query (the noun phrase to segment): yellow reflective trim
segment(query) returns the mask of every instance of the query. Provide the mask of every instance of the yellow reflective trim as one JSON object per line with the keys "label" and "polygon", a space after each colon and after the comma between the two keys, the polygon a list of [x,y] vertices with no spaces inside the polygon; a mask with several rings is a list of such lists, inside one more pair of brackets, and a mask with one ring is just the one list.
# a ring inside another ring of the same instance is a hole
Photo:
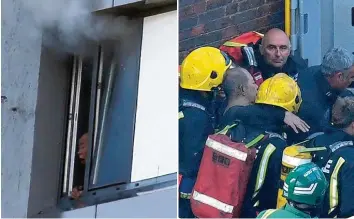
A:
{"label": "yellow reflective trim", "polygon": [[333,172],[331,175],[330,182],[330,193],[329,197],[330,201],[329,210],[329,214],[333,211],[334,211],[338,204],[338,175],[341,167],[345,162],[345,160],[341,157],[340,157],[337,162]]}
{"label": "yellow reflective trim", "polygon": [[261,218],[264,219],[269,217],[272,213],[276,211],[276,209],[268,209],[270,210],[266,210],[266,211],[262,216]]}
{"label": "yellow reflective trim", "polygon": [[238,47],[247,46],[247,44],[240,43],[228,41],[223,44],[224,46],[233,47]]}
{"label": "yellow reflective trim", "polygon": [[236,126],[238,124],[231,124],[233,125],[228,125],[223,129],[222,130],[217,132],[216,134],[220,134],[225,135],[229,129],[230,129]]}
{"label": "yellow reflective trim", "polygon": [[254,207],[258,207],[259,205],[259,201],[257,201],[254,205]]}
{"label": "yellow reflective trim", "polygon": [[190,199],[191,198],[191,194],[189,193],[184,193],[180,192],[180,198],[185,199]]}
{"label": "yellow reflective trim", "polygon": [[180,111],[178,115],[178,119],[184,118],[184,115],[182,111]]}
{"label": "yellow reflective trim", "polygon": [[249,148],[253,146],[259,142],[265,137],[263,136],[265,135],[261,134],[254,139],[245,145],[247,149],[248,148]]}
{"label": "yellow reflective trim", "polygon": [[256,196],[263,185],[267,170],[267,168],[270,157],[272,154],[276,149],[276,148],[272,143],[268,144],[262,156],[262,157],[257,175],[256,183],[254,192],[253,197],[253,198]]}

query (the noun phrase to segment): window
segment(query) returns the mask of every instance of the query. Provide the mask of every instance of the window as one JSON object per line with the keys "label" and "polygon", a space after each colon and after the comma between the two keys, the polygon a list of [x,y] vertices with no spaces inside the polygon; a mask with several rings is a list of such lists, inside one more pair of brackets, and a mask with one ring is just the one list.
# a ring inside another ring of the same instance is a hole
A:
{"label": "window", "polygon": [[[141,192],[176,184],[177,158],[177,98],[177,44],[170,42],[177,42],[177,29],[176,10],[158,15],[136,19],[136,34],[129,36],[129,44],[126,39],[102,43],[91,57],[74,57],[72,65],[72,75],[68,106],[65,157],[63,164],[63,176],[61,192],[61,208],[68,209],[78,207],[82,201],[85,206],[137,195]],[[74,201],[68,196],[74,188],[82,186],[83,192],[79,202]],[[88,147],[86,159],[82,162],[85,152],[79,144],[86,141]],[[163,25],[164,31],[160,30]]]}

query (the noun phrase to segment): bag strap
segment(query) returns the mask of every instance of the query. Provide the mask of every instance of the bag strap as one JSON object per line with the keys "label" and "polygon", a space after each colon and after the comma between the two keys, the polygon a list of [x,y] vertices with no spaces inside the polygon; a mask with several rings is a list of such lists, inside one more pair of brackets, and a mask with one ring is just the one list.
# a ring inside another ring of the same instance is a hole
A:
{"label": "bag strap", "polygon": [[233,123],[235,124],[225,126],[224,129],[221,130],[215,133],[215,134],[219,134],[226,135],[229,130],[234,127],[238,125],[238,123]]}
{"label": "bag strap", "polygon": [[[246,148],[250,148],[254,146],[263,140],[266,136],[263,134],[261,134],[259,135],[248,143],[246,144],[245,145]],[[216,133],[214,134],[219,134],[226,135],[228,131],[232,128],[237,126],[240,123],[235,123],[231,125],[228,125],[223,129],[219,131]]]}
{"label": "bag strap", "polygon": [[259,135],[251,141],[245,145],[247,147],[245,148],[250,148],[254,146],[260,142],[265,138],[265,135],[261,134]]}

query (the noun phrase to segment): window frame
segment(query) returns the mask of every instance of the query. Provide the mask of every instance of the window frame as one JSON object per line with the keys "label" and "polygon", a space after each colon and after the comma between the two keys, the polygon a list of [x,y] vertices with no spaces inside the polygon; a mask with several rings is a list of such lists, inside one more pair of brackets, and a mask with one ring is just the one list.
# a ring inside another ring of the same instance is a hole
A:
{"label": "window frame", "polygon": [[[116,200],[123,199],[136,196],[137,193],[143,192],[147,192],[152,190],[176,186],[177,178],[177,172],[148,179],[122,184],[112,184],[104,187],[90,188],[91,182],[90,182],[94,164],[93,153],[94,123],[96,120],[96,110],[95,112],[97,90],[96,87],[101,85],[97,84],[101,59],[101,45],[95,52],[95,59],[94,57],[91,91],[88,136],[89,134],[88,150],[87,159],[85,167],[84,190],[79,202],[84,202],[86,206],[90,206]],[[132,19],[136,19],[139,27],[137,42],[129,44],[134,45],[134,55],[136,55],[137,63],[134,69],[129,70],[137,74],[136,95],[134,109],[133,128],[131,133],[132,137],[131,153],[130,156],[133,156],[134,137],[137,106],[137,100],[139,81],[140,62],[144,19],[145,17],[163,13],[175,10],[177,10],[177,3],[167,4],[168,5],[158,6],[148,10],[144,9],[133,9],[136,13],[130,17]],[[71,200],[69,196],[63,197],[59,195],[58,206],[60,209],[65,211],[74,209],[72,208],[79,203],[75,200]],[[130,173],[132,170],[132,160],[131,158],[130,170]],[[64,176],[62,173],[61,181],[64,183]],[[60,191],[62,195],[62,187],[61,186]],[[120,74],[119,70],[116,74]],[[120,50],[119,55],[121,55]]]}

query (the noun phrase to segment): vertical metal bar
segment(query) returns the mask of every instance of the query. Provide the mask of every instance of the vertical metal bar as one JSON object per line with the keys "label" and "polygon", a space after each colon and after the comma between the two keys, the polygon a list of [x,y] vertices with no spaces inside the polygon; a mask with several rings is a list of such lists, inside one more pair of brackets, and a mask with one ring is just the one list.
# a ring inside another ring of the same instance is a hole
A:
{"label": "vertical metal bar", "polygon": [[97,90],[97,94],[95,112],[95,121],[94,136],[93,140],[94,139],[93,149],[94,153],[96,151],[96,147],[97,137],[98,132],[99,118],[101,98],[102,84],[103,70],[103,66],[104,52],[102,48],[101,47],[99,58],[99,64],[98,77]]}
{"label": "vertical metal bar", "polygon": [[113,57],[110,68],[108,82],[107,90],[104,101],[104,106],[101,124],[99,138],[99,142],[97,148],[97,153],[94,170],[93,180],[93,184],[97,184],[97,179],[100,162],[104,136],[103,137],[104,132],[104,128],[106,123],[106,117],[108,109],[109,104],[109,100],[112,92],[113,80],[115,72],[115,65],[116,67],[115,60],[116,62],[115,57]]}
{"label": "vertical metal bar", "polygon": [[305,27],[305,23],[304,6],[304,0],[299,0],[299,14],[300,18],[299,23],[299,45],[300,55],[303,59],[304,57],[304,51],[303,44],[304,46],[303,40],[304,42]]}
{"label": "vertical metal bar", "polygon": [[92,173],[91,169],[93,165],[91,165],[94,159],[94,149],[93,151],[94,140],[93,138],[95,130],[95,123],[96,105],[98,80],[99,64],[100,57],[102,48],[101,46],[97,45],[95,52],[95,56],[93,58],[93,66],[91,80],[90,104],[89,119],[89,128],[88,132],[90,137],[88,141],[89,148],[88,149],[86,162],[85,169],[84,188],[84,192],[86,192],[90,189],[91,181],[91,173]]}
{"label": "vertical metal bar", "polygon": [[69,192],[68,188],[69,182],[69,164],[71,148],[72,130],[74,104],[75,92],[76,79],[77,71],[77,59],[78,58],[74,57],[72,71],[71,89],[70,94],[69,116],[68,121],[67,135],[66,144],[66,151],[65,160],[64,173],[63,188],[62,192],[64,193],[68,193]]}
{"label": "vertical metal bar", "polygon": [[76,150],[77,130],[78,124],[78,120],[80,97],[81,86],[82,78],[82,58],[80,57],[78,61],[77,77],[76,90],[75,102],[74,117],[73,127],[72,134],[72,139],[71,146],[72,144],[71,151],[70,167],[69,182],[69,186],[68,190],[69,194],[71,192],[73,187],[74,171],[75,160]]}
{"label": "vertical metal bar", "polygon": [[291,31],[291,38],[290,36],[291,41],[291,45],[292,45],[291,49],[292,55],[294,55],[296,50],[297,50],[297,39],[296,22],[296,10],[298,7],[298,0],[291,0],[291,28],[290,33]]}

